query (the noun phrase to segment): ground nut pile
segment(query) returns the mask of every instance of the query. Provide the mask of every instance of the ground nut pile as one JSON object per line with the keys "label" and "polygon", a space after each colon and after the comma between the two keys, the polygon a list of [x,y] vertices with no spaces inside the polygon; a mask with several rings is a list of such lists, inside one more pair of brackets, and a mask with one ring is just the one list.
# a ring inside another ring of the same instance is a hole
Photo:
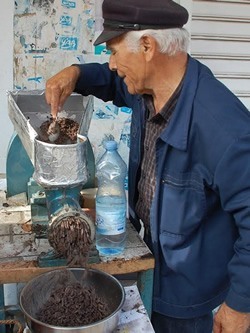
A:
{"label": "ground nut pile", "polygon": [[37,319],[45,323],[56,326],[67,327],[77,327],[90,324],[105,318],[110,314],[107,304],[99,297],[96,294],[94,289],[90,287],[82,287],[80,283],[75,283],[55,290],[51,295],[47,302],[42,307],[37,315]]}
{"label": "ground nut pile", "polygon": [[89,253],[92,242],[91,235],[91,230],[89,225],[87,221],[82,218],[79,214],[74,216],[66,216],[61,219],[56,223],[52,223],[51,227],[49,228],[48,237],[51,246],[56,250],[58,254],[66,258],[69,266],[75,266],[86,267]]}
{"label": "ground nut pile", "polygon": [[[53,144],[73,144],[77,142],[77,133],[79,128],[79,124],[75,121],[71,119],[67,118],[59,118],[57,119],[57,123],[59,126],[60,132],[58,139],[53,142]],[[38,131],[39,136],[39,140],[44,142],[51,143],[49,139],[48,132],[49,127],[54,119],[51,118],[42,123]]]}

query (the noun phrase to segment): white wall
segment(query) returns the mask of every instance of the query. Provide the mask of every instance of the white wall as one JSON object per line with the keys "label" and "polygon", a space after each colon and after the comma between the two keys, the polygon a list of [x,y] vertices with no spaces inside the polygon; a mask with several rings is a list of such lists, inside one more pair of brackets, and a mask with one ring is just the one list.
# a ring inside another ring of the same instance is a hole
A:
{"label": "white wall", "polygon": [[5,167],[7,152],[8,143],[11,136],[13,132],[13,127],[10,121],[8,115],[6,90],[13,90],[13,21],[14,5],[14,1],[4,0],[1,2],[0,19],[0,32],[1,30],[0,39],[1,50],[0,63],[1,72],[0,81],[0,173],[5,173]]}

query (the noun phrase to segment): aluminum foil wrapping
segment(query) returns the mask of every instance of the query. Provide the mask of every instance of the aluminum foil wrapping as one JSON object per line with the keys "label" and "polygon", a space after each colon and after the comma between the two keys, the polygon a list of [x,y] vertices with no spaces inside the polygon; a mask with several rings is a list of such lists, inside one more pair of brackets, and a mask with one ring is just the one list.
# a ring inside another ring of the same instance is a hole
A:
{"label": "aluminum foil wrapping", "polygon": [[87,139],[81,135],[81,139],[76,144],[60,145],[42,142],[35,138],[35,170],[33,177],[36,182],[45,188],[58,187],[64,187],[73,186],[86,183],[88,179],[88,173],[86,156],[87,146]]}

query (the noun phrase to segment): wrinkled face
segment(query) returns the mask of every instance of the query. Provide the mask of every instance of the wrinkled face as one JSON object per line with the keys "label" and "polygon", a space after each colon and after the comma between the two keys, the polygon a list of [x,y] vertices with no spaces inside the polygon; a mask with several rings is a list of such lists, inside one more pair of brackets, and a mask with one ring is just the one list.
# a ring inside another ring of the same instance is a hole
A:
{"label": "wrinkled face", "polygon": [[134,94],[141,94],[146,93],[147,69],[146,71],[147,65],[143,53],[140,49],[137,53],[129,51],[126,40],[122,37],[118,37],[113,39],[107,43],[107,47],[111,52],[109,63],[109,68],[116,71],[119,76],[124,79],[124,81],[127,86],[129,93]]}

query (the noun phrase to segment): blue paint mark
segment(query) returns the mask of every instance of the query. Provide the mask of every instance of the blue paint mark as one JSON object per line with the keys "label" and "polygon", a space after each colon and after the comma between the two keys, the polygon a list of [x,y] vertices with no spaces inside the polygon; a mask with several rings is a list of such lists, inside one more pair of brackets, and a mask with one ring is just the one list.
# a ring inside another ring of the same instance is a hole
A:
{"label": "blue paint mark", "polygon": [[34,81],[38,83],[41,83],[42,77],[32,77],[34,78],[30,77],[32,78],[28,78],[28,81]]}
{"label": "blue paint mark", "polygon": [[33,58],[44,58],[44,56],[42,55],[34,55]]}
{"label": "blue paint mark", "polygon": [[116,115],[118,115],[119,111],[119,108],[117,106],[110,104],[112,105],[105,105],[105,109],[112,113]]}
{"label": "blue paint mark", "polygon": [[77,50],[78,44],[78,38],[76,37],[61,36],[59,40],[59,45],[60,49],[65,50],[71,50],[69,51]]}
{"label": "blue paint mark", "polygon": [[108,55],[112,53],[108,50],[107,50],[105,45],[103,44],[95,46],[94,50],[94,54],[97,55],[106,54]]}
{"label": "blue paint mark", "polygon": [[42,49],[38,49],[34,48],[37,46],[33,43],[32,43],[28,46],[30,46],[30,50],[28,50],[28,53],[47,53],[48,51],[48,49],[46,48]]}
{"label": "blue paint mark", "polygon": [[25,36],[21,35],[23,36],[20,36],[20,41],[21,45],[25,48],[27,48],[26,39],[25,41]]}
{"label": "blue paint mark", "polygon": [[67,8],[76,8],[76,2],[74,1],[62,0],[62,6],[66,7]]}
{"label": "blue paint mark", "polygon": [[132,113],[132,109],[127,107],[122,107],[120,108],[121,112],[128,114],[131,114]]}
{"label": "blue paint mark", "polygon": [[94,25],[95,21],[92,19],[88,19],[87,21],[87,25],[88,29],[92,29]]}
{"label": "blue paint mark", "polygon": [[30,11],[30,7],[31,5],[30,0],[18,0],[16,1],[15,2],[15,14],[22,14],[29,13]]}
{"label": "blue paint mark", "polygon": [[[22,90],[20,89],[24,89],[22,87],[18,85],[14,85],[15,89]],[[25,89],[26,89],[26,88],[25,87]]]}
{"label": "blue paint mark", "polygon": [[126,176],[124,182],[125,191],[126,190],[128,190],[128,176]]}
{"label": "blue paint mark", "polygon": [[99,109],[95,114],[96,118],[99,119],[114,119],[116,118],[112,115],[109,115],[104,112],[103,110]]}
{"label": "blue paint mark", "polygon": [[121,141],[128,147],[130,147],[130,134],[121,134],[120,138],[120,142]]}
{"label": "blue paint mark", "polygon": [[89,10],[85,10],[84,12],[86,15],[90,15],[91,11],[91,9],[87,9]]}
{"label": "blue paint mark", "polygon": [[81,64],[85,63],[84,56],[85,55],[80,54],[82,55],[77,55],[77,58],[80,64]]}
{"label": "blue paint mark", "polygon": [[68,15],[62,15],[60,18],[60,24],[63,26],[71,26],[72,24],[72,17]]}
{"label": "blue paint mark", "polygon": [[78,36],[81,35],[82,25],[82,21],[80,13],[77,18],[77,21],[74,32],[76,36],[77,34]]}
{"label": "blue paint mark", "polygon": [[48,49],[45,48],[40,50],[38,49],[33,49],[28,51],[28,53],[48,53]]}

